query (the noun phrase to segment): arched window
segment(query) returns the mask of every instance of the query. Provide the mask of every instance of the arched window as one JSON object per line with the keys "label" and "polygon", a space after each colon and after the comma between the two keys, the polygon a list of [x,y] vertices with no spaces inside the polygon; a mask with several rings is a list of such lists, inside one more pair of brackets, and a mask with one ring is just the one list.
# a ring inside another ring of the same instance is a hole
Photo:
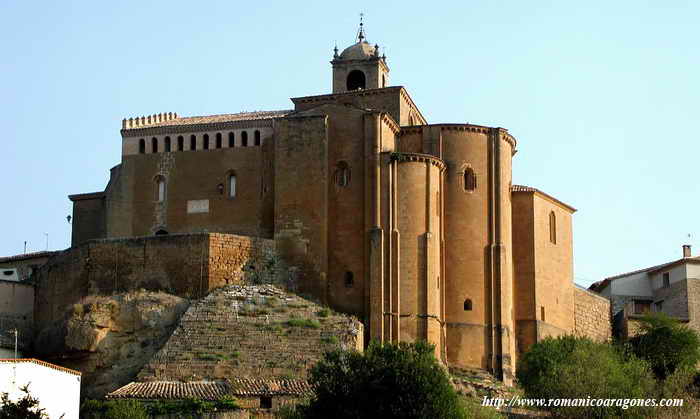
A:
{"label": "arched window", "polygon": [[222,135],[221,133],[217,133],[216,136],[216,148],[218,149],[222,148]]}
{"label": "arched window", "polygon": [[347,81],[347,90],[352,91],[360,89],[364,89],[366,85],[365,75],[362,71],[358,70],[353,70],[348,74]]}
{"label": "arched window", "polygon": [[208,150],[209,148],[209,138],[208,134],[204,134],[203,139],[203,148],[204,150]]}
{"label": "arched window", "polygon": [[336,167],[335,176],[335,184],[341,187],[345,187],[349,185],[350,179],[350,169],[348,164],[344,161],[339,161]]}
{"label": "arched window", "polygon": [[191,151],[195,151],[196,149],[196,137],[195,135],[191,135],[190,140],[190,149]]}
{"label": "arched window", "polygon": [[413,126],[415,124],[413,115],[409,115],[409,119],[408,122],[409,126]]}
{"label": "arched window", "polygon": [[153,137],[151,141],[152,145],[152,153],[157,153],[158,151],[158,141],[156,137]]}
{"label": "arched window", "polygon": [[177,144],[178,150],[179,151],[183,151],[184,149],[184,140],[183,136],[178,136],[177,140],[178,142],[178,146]]}
{"label": "arched window", "polygon": [[254,135],[254,145],[256,146],[260,146],[261,144],[261,137],[260,132],[259,130],[255,130]]}
{"label": "arched window", "polygon": [[233,198],[236,196],[237,190],[236,191],[237,185],[237,181],[236,174],[232,172],[228,174],[227,185],[227,190],[228,196],[229,198]]}
{"label": "arched window", "polygon": [[145,141],[144,139],[140,139],[139,142],[139,154],[145,154]]}
{"label": "arched window", "polygon": [[463,185],[464,191],[474,191],[477,187],[477,179],[475,173],[471,167],[466,167],[463,173]]}
{"label": "arched window", "polygon": [[163,151],[167,152],[170,152],[171,150],[171,138],[168,136],[166,136],[165,139],[165,146],[164,144],[165,150]]}
{"label": "arched window", "polygon": [[383,88],[386,87],[386,79],[385,75],[382,75],[382,86]]}
{"label": "arched window", "polygon": [[556,244],[556,216],[555,214],[552,210],[549,215],[549,224],[550,242],[554,244]]}
{"label": "arched window", "polygon": [[234,134],[233,132],[229,132],[228,139],[228,146],[231,148],[235,147],[235,141]]}
{"label": "arched window", "polygon": [[352,288],[354,284],[354,276],[353,272],[347,271],[344,276],[344,284],[346,288]]}
{"label": "arched window", "polygon": [[464,311],[471,311],[472,309],[472,300],[470,299],[466,299],[464,302]]}
{"label": "arched window", "polygon": [[166,197],[166,182],[164,177],[159,175],[155,179],[155,185],[154,183],[155,189],[154,197],[157,202],[164,202]]}
{"label": "arched window", "polygon": [[248,136],[246,131],[243,131],[241,134],[241,144],[243,147],[247,147],[248,145]]}

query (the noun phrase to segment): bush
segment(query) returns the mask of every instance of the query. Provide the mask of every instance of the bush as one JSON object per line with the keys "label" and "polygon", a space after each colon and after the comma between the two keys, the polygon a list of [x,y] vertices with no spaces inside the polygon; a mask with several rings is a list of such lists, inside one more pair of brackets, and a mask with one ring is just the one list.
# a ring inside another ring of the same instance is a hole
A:
{"label": "bush", "polygon": [[630,348],[636,356],[649,362],[652,370],[658,379],[664,379],[680,369],[694,368],[700,359],[700,339],[695,331],[662,313],[646,314],[641,320],[641,333],[629,340]]}
{"label": "bush", "polygon": [[28,384],[19,389],[26,394],[20,399],[14,402],[9,399],[8,393],[2,393],[0,396],[0,419],[41,419],[48,418],[43,408],[39,408],[39,402],[37,398],[31,396],[29,389],[29,385]]}
{"label": "bush", "polygon": [[[647,399],[653,392],[655,383],[647,364],[630,354],[624,354],[608,344],[596,343],[587,338],[565,336],[554,339],[547,338],[533,345],[530,350],[523,355],[518,365],[517,378],[524,390],[527,398],[546,399]],[[583,406],[579,407],[546,407],[555,414],[562,417],[608,417],[613,416],[636,417],[647,413],[646,408],[617,406]]]}
{"label": "bush", "polygon": [[307,406],[299,406],[295,414],[308,419],[325,418],[341,419],[346,418],[466,418],[465,411],[442,366],[434,357],[434,346],[425,342],[390,344],[372,342],[364,353],[339,350],[327,352],[319,363],[312,368],[309,381],[314,390],[314,396]]}
{"label": "bush", "polygon": [[113,400],[107,401],[91,400],[87,400],[81,405],[80,414],[80,418],[93,419],[101,418],[108,419],[149,419],[148,409],[140,402],[135,400]]}

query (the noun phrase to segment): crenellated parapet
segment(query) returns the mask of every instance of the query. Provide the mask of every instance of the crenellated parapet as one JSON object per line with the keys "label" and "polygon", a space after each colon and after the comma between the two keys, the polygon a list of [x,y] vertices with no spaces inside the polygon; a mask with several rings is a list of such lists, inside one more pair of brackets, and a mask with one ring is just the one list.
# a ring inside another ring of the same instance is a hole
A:
{"label": "crenellated parapet", "polygon": [[162,113],[151,115],[125,119],[122,120],[122,129],[131,129],[142,128],[150,126],[177,119],[178,117],[177,113],[170,112],[166,113]]}

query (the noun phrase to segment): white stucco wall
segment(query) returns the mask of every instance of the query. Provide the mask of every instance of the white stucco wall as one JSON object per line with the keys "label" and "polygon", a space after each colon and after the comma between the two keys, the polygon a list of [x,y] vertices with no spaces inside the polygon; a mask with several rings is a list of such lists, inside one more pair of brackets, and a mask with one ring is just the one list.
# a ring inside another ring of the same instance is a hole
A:
{"label": "white stucco wall", "polygon": [[651,275],[652,285],[654,290],[662,288],[663,284],[663,273],[669,273],[669,280],[670,284],[684,280],[688,277],[686,267],[689,265],[682,264],[673,267],[656,272]]}
{"label": "white stucco wall", "polygon": [[64,419],[78,419],[79,415],[80,391],[80,376],[75,374],[25,360],[18,362],[0,360],[0,392],[8,393],[11,400],[21,399],[24,395],[19,388],[29,383],[30,394],[38,399],[40,407],[44,408],[50,419],[59,418],[65,413]]}

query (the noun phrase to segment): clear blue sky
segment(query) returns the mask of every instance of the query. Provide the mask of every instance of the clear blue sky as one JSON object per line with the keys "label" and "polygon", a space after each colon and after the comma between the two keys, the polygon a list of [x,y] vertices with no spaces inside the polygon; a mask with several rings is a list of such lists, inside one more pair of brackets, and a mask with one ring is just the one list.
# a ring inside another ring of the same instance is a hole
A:
{"label": "clear blue sky", "polygon": [[588,1],[493,1],[417,2],[272,2],[84,1],[38,2],[5,0],[0,3],[0,112],[4,149],[0,166],[3,203],[0,209],[0,255],[20,254],[27,239],[30,251],[43,250],[48,232],[51,250],[69,247],[71,229],[65,218],[72,210],[67,194],[104,190],[110,168],[120,162],[120,120],[125,117],[165,112],[194,115],[291,108],[290,97],[330,92],[330,61],[335,41],[341,49],[353,42],[360,11],[364,11],[368,40],[386,48],[392,85],[404,85],[430,122],[463,122],[506,127],[519,141],[514,164],[514,182],[534,186],[578,208],[574,221],[575,281],[585,285],[606,276],[678,258],[690,232],[695,255],[700,253],[700,198],[697,165],[700,155],[697,127],[700,92],[699,24],[700,2]]}

